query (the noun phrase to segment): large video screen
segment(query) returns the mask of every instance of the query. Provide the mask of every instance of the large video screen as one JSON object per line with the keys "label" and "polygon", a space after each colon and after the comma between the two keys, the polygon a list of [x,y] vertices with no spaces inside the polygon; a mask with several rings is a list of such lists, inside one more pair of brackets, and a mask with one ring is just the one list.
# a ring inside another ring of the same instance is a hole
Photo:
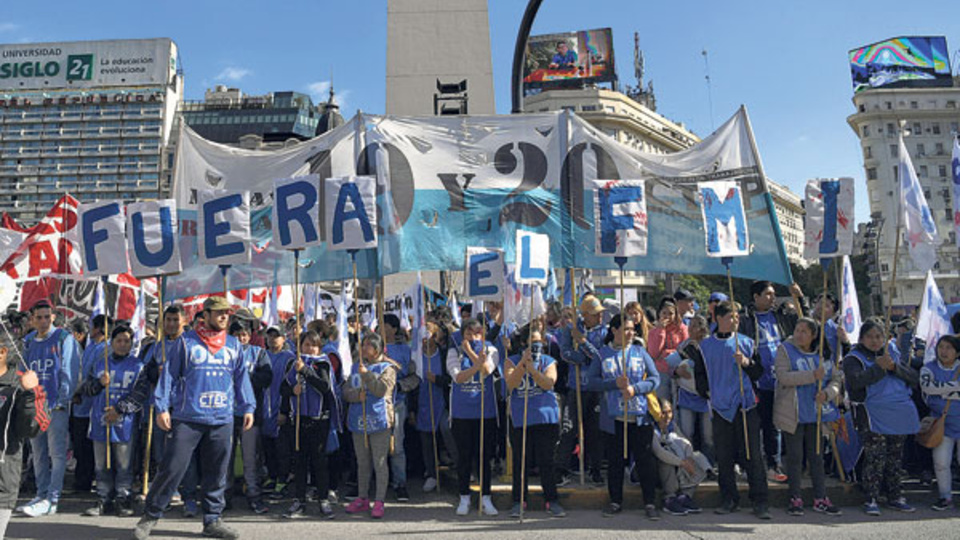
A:
{"label": "large video screen", "polygon": [[946,38],[941,36],[913,36],[894,38],[852,50],[849,55],[854,93],[871,88],[895,86],[903,87],[916,86],[951,86],[952,82]]}
{"label": "large video screen", "polygon": [[577,86],[586,82],[608,82],[616,80],[612,36],[612,32],[610,28],[532,36],[528,40],[525,58],[524,83],[525,88],[536,89]]}

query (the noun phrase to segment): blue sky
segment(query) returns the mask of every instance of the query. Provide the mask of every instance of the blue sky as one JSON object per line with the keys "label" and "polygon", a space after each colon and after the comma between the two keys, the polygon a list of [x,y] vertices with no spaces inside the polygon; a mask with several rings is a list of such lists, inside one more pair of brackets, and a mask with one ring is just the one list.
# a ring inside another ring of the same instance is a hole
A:
{"label": "blue sky", "polygon": [[[758,1],[722,2],[655,2],[636,0],[544,0],[534,28],[534,34],[612,26],[621,84],[633,84],[632,53],[634,31],[639,32],[646,59],[647,78],[654,81],[660,113],[705,136],[743,104],[748,107],[768,176],[801,194],[806,179],[821,176],[852,176],[858,180],[857,222],[868,219],[861,155],[858,141],[845,120],[853,112],[847,50],[898,35],[946,35],[953,62],[960,45],[960,10],[955,0],[929,0],[918,5],[885,0],[781,2]],[[220,83],[239,87],[249,94],[292,89],[324,98],[332,76],[346,117],[358,110],[381,113],[385,104],[386,0],[289,0],[280,2],[181,0],[142,2],[47,0],[39,9],[36,2],[5,0],[0,17],[0,43],[160,37],[170,37],[178,43],[185,72],[187,99],[201,99],[205,88]],[[516,31],[526,3],[520,0],[489,0],[491,41],[498,113],[510,112],[509,74]],[[709,52],[713,116],[708,105],[702,49]]]}

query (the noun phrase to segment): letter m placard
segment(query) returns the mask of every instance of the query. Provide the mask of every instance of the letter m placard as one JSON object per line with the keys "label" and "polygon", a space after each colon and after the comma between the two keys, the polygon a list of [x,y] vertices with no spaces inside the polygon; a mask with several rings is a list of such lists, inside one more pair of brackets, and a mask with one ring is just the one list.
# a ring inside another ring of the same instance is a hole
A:
{"label": "letter m placard", "polygon": [[742,199],[742,191],[737,181],[712,181],[698,184],[698,191],[700,195],[707,256],[716,258],[744,256],[749,255],[749,239],[746,216]]}

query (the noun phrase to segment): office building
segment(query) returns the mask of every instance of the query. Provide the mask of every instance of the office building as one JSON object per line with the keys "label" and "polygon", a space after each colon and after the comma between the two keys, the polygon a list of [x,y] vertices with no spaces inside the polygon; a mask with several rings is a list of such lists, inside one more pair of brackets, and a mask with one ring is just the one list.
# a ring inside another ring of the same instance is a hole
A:
{"label": "office building", "polygon": [[6,212],[23,225],[32,225],[39,221],[58,198],[67,193],[84,202],[106,199],[127,202],[156,198],[166,191],[164,182],[173,159],[167,148],[183,86],[176,44],[168,38],[151,39],[0,45],[0,212]]}

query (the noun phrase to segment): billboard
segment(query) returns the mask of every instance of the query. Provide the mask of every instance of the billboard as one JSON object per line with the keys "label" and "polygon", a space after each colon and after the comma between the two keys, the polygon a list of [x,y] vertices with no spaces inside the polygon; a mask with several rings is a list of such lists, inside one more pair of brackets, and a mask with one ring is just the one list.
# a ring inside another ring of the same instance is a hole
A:
{"label": "billboard", "polygon": [[524,79],[524,88],[537,89],[576,86],[589,82],[610,82],[616,80],[612,36],[612,32],[610,28],[532,36],[528,40],[525,56]]}
{"label": "billboard", "polygon": [[850,51],[849,56],[854,92],[881,87],[911,87],[951,86],[952,82],[946,38],[942,36],[912,36],[894,38],[869,45]]}
{"label": "billboard", "polygon": [[53,89],[63,88],[78,89],[108,86],[129,86],[164,85],[170,82],[176,70],[177,56],[175,44],[168,37],[159,39],[95,41],[0,45],[0,90]]}

